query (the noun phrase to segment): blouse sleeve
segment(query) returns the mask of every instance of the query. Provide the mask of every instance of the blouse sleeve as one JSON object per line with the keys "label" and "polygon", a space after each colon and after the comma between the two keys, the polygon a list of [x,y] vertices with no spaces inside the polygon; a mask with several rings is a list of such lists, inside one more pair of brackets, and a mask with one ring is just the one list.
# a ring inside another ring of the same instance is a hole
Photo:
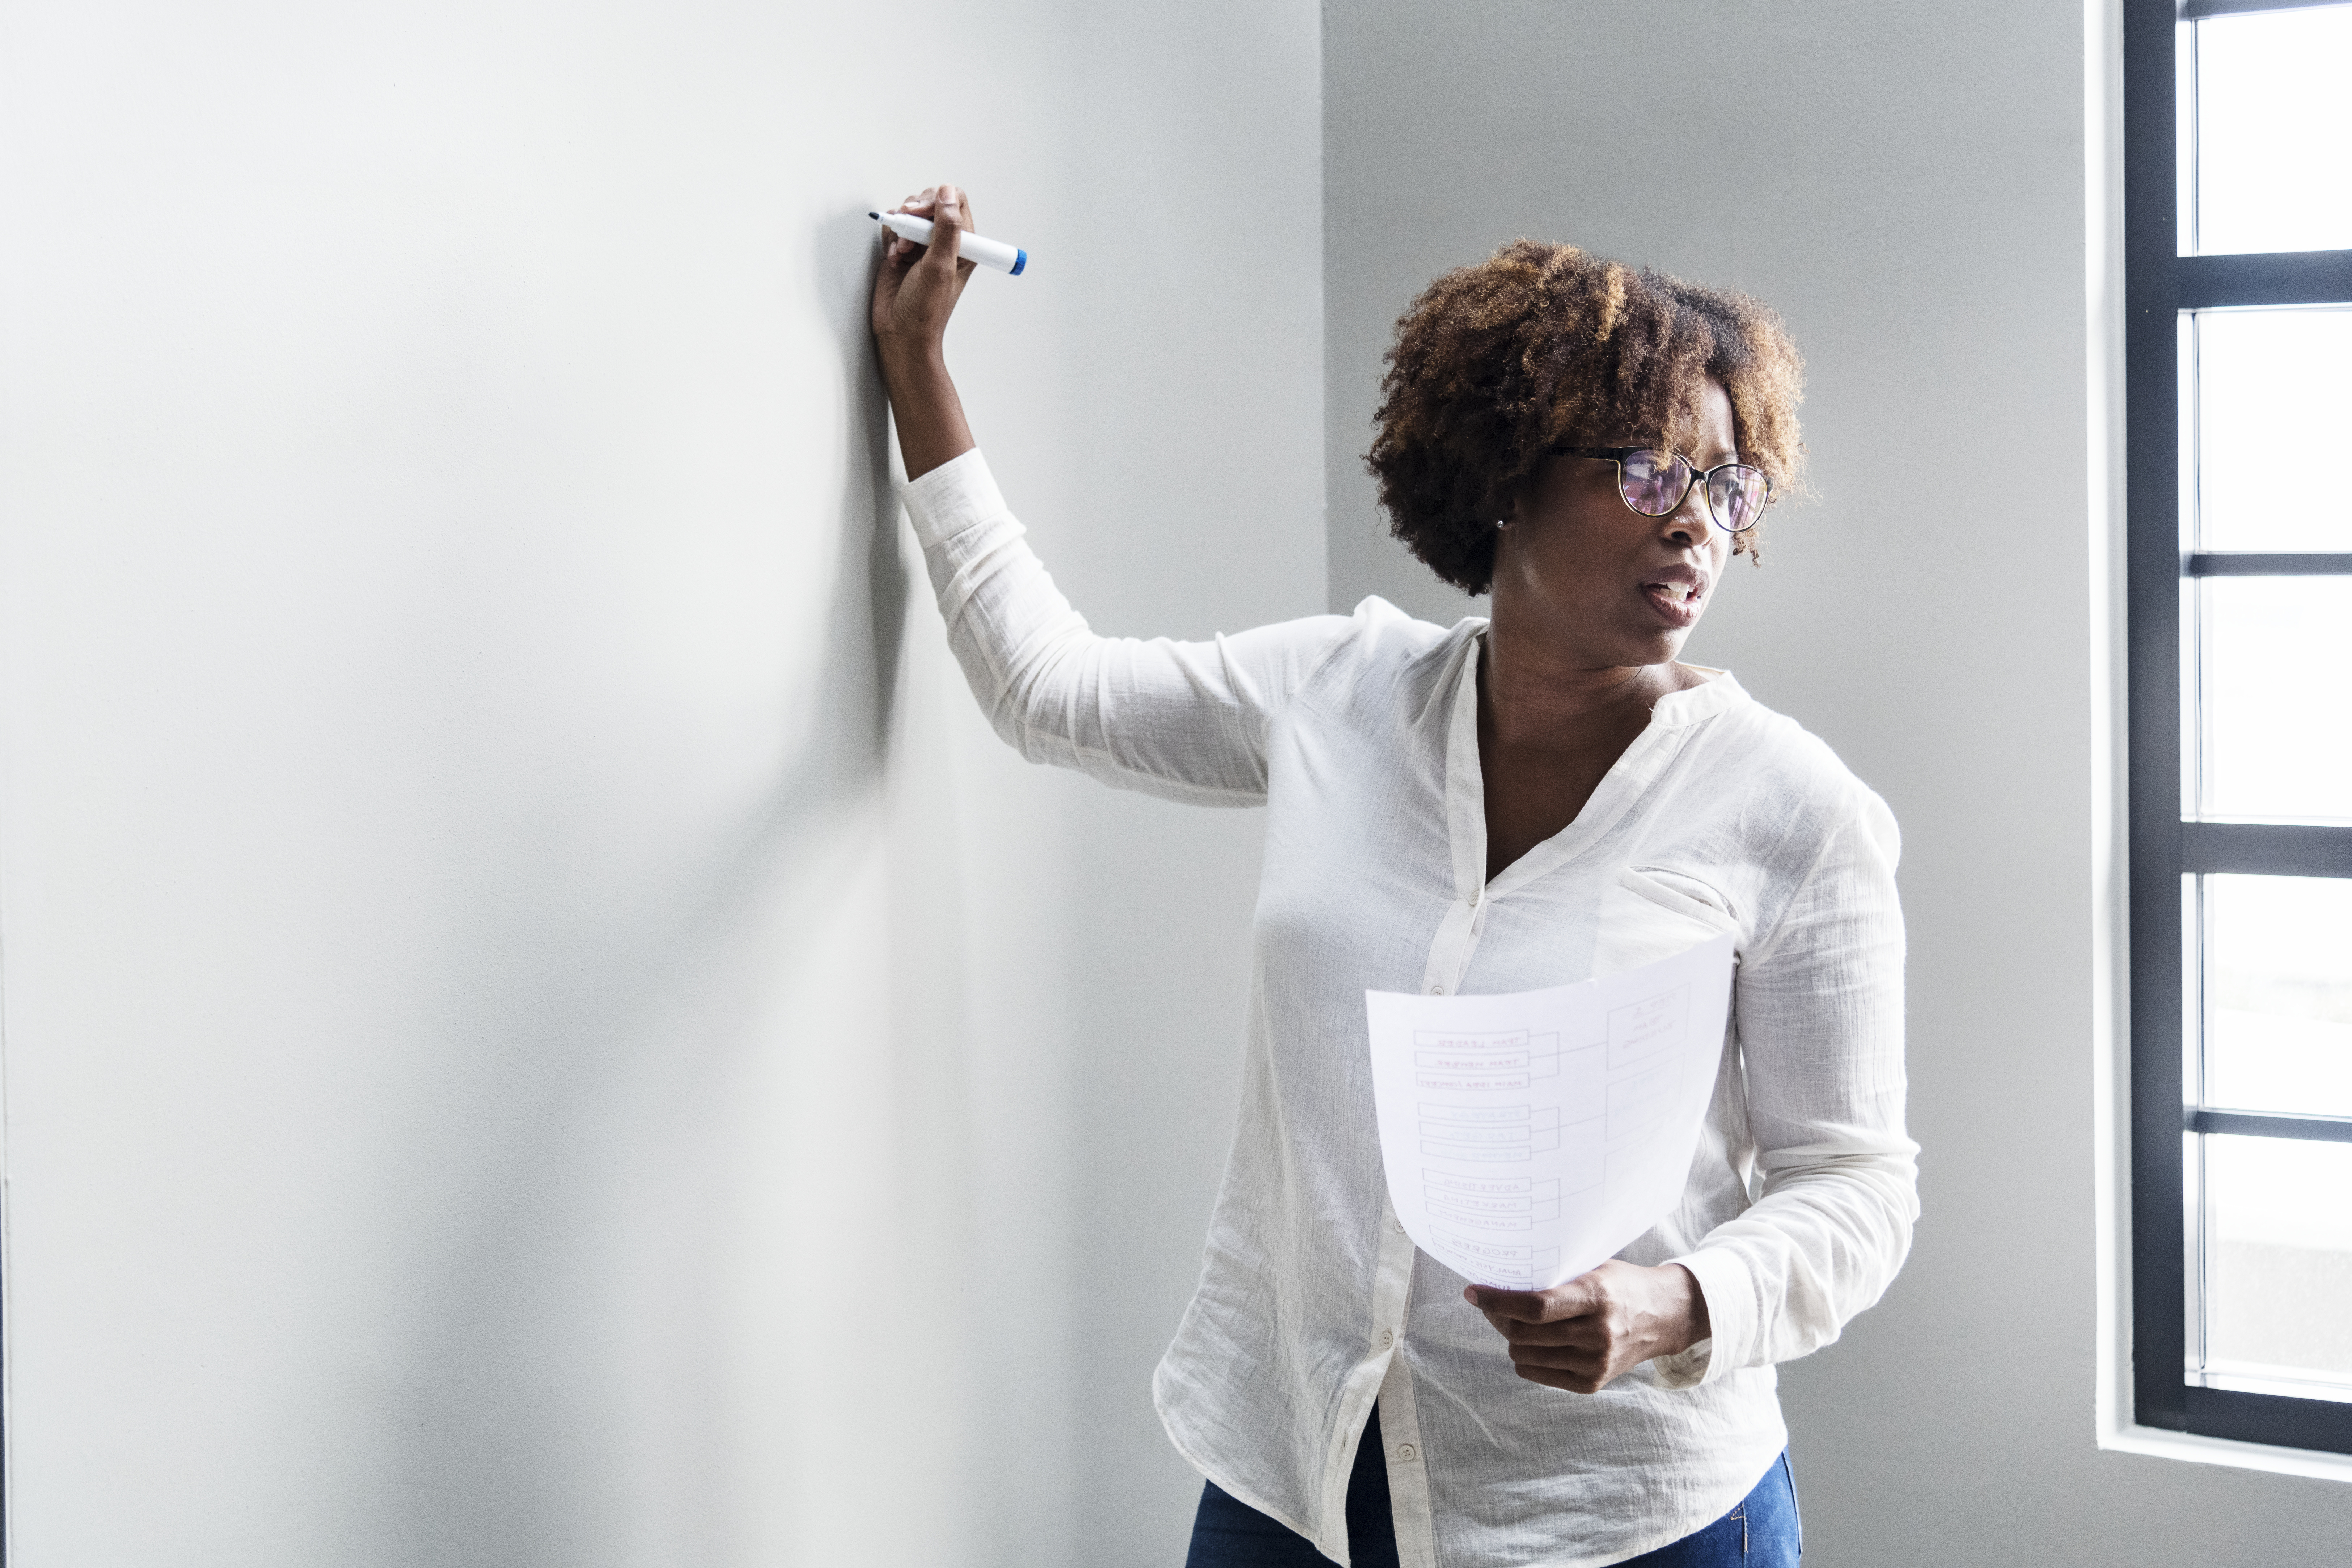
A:
{"label": "blouse sleeve", "polygon": [[905,486],[903,492],[955,656],[996,731],[1031,761],[1075,768],[1107,783],[1195,804],[1249,806],[1264,803],[1268,722],[1307,672],[1350,625],[1344,616],[1315,616],[1202,642],[1100,637],[1060,594],[1006,507],[980,452],[974,448]]}
{"label": "blouse sleeve", "polygon": [[1804,1355],[1835,1340],[1846,1321],[1879,1299],[1906,1258],[1917,1213],[1916,1145],[1905,1133],[1903,1042],[1904,932],[1894,878],[1898,842],[1893,816],[1876,797],[1862,791],[1861,809],[1833,831],[1780,922],[1741,963],[1734,1001],[1761,1194],[1744,1213],[1717,1227],[1678,1261],[1698,1279],[1710,1314],[1711,1340],[1654,1364],[1669,1386],[1688,1386]]}

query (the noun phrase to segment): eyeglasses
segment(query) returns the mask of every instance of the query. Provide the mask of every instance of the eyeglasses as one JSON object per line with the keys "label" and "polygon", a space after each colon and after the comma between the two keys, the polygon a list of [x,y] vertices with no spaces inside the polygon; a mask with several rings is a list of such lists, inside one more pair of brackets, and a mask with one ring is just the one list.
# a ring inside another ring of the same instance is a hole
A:
{"label": "eyeglasses", "polygon": [[1703,484],[1710,518],[1717,527],[1737,534],[1756,525],[1772,499],[1771,482],[1763,470],[1743,463],[1728,463],[1701,471],[1677,453],[1653,447],[1557,447],[1551,449],[1557,455],[1613,461],[1618,468],[1618,490],[1627,508],[1646,517],[1665,517],[1680,506],[1694,484]]}

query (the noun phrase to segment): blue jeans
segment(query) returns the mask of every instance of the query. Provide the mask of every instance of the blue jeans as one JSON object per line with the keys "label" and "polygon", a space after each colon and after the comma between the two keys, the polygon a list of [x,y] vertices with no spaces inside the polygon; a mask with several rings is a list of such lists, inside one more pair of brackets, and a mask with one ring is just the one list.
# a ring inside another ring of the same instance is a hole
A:
{"label": "blue jeans", "polygon": [[[1688,1536],[1625,1562],[1620,1568],[1796,1568],[1801,1558],[1801,1534],[1792,1478],[1784,1451],[1746,1499],[1719,1519]],[[1211,1483],[1206,1484],[1198,1510],[1185,1568],[1316,1568],[1329,1562],[1305,1539]],[[1397,1568],[1399,1560],[1392,1525],[1385,1459],[1375,1408],[1360,1440],[1347,1495],[1346,1514],[1353,1568]]]}

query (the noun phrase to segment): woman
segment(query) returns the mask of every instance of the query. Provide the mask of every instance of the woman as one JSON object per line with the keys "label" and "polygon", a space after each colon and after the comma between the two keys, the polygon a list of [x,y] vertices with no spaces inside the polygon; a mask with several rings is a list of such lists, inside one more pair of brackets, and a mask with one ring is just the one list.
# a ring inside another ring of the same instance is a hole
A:
{"label": "woman", "polygon": [[[1772,1366],[1822,1346],[1881,1294],[1904,1257],[1916,1214],[1914,1146],[1903,1133],[1901,944],[1893,818],[1819,742],[1678,652],[1771,499],[1797,483],[1799,359],[1776,317],[1753,301],[1527,241],[1437,280],[1400,322],[1370,460],[1396,533],[1447,582],[1492,595],[1492,618],[1439,628],[1382,603],[1197,644],[1097,638],[1055,590],[990,479],[943,364],[943,331],[970,267],[954,259],[970,204],[945,185],[904,204],[940,226],[928,250],[891,239],[875,287],[872,319],[909,480],[905,493],[958,658],[1000,732],[1027,756],[1183,801],[1268,806],[1242,1110],[1196,1295],[1154,1381],[1170,1437],[1207,1479],[1189,1559],[1195,1568],[1342,1562],[1485,1567],[1796,1562],[1799,1534]],[[1727,930],[1736,935],[1734,1025],[1681,1205],[1612,1261],[1544,1293],[1475,1288],[1411,1246],[1388,1203],[1376,1136],[1362,992],[1501,993],[1580,981],[1680,951]]]}

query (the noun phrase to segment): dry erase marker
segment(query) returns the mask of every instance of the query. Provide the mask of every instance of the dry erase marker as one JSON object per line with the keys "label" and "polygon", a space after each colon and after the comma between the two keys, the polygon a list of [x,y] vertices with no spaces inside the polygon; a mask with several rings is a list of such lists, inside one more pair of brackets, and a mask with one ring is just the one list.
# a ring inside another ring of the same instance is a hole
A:
{"label": "dry erase marker", "polygon": [[[1018,277],[1026,265],[1026,250],[967,231],[961,236],[959,252],[961,258]],[[914,243],[929,246],[933,227],[931,221],[906,214],[869,212],[869,217],[875,218],[893,233]]]}

